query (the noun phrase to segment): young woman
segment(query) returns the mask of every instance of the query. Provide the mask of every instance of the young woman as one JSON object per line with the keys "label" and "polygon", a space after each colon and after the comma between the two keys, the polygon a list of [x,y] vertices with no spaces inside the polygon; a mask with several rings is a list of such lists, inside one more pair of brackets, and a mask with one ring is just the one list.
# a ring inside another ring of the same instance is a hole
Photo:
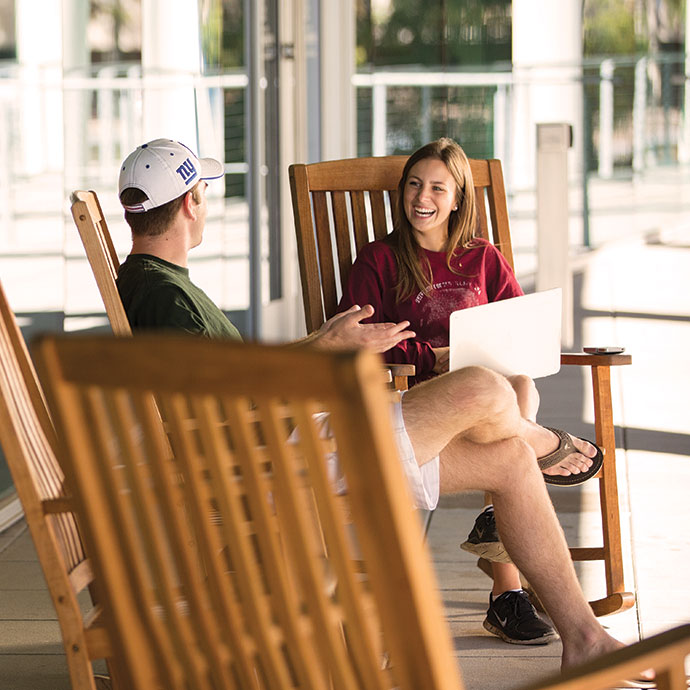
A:
{"label": "young woman", "polygon": [[[417,338],[404,341],[387,352],[385,358],[389,363],[414,363],[417,372],[413,385],[448,370],[449,315],[456,310],[522,295],[522,291],[510,266],[495,246],[475,236],[478,220],[474,185],[468,159],[461,147],[451,139],[443,138],[419,148],[407,161],[399,185],[394,231],[386,238],[363,247],[353,266],[339,306],[340,312],[356,304],[370,304],[375,308],[374,319],[383,322],[408,321]],[[540,619],[521,586],[519,573],[502,548],[495,526],[492,506],[486,506],[462,548],[492,560],[494,583],[484,627],[508,642],[519,644],[546,644],[555,637],[552,628]],[[542,459],[540,465],[548,481],[579,474],[591,475],[594,462],[578,452],[567,433],[554,430],[558,447],[551,466]],[[522,417],[536,421],[539,397],[533,382],[526,376],[514,376],[509,379],[516,393]]]}

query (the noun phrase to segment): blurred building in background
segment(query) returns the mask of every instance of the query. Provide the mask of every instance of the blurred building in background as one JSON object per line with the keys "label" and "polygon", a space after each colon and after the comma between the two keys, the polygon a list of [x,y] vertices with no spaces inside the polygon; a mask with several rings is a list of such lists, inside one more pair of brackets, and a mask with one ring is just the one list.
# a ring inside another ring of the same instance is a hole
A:
{"label": "blurred building in background", "polygon": [[[287,175],[290,162],[409,152],[442,134],[456,138],[471,156],[501,158],[511,200],[534,192],[536,123],[565,121],[573,126],[574,144],[570,173],[572,188],[582,192],[581,225],[587,228],[587,179],[635,178],[661,166],[684,166],[690,157],[688,68],[685,50],[686,3],[677,0],[434,0],[144,0],[0,0],[0,277],[26,331],[105,327],[102,305],[69,213],[69,195],[76,188],[97,190],[118,249],[126,253],[130,237],[115,195],[119,162],[139,143],[161,135],[177,139],[225,163],[225,179],[209,187],[210,213],[204,244],[192,255],[192,276],[250,337],[287,340],[303,331]],[[588,244],[587,232],[576,232],[573,243]],[[0,476],[0,493],[9,485],[7,476]]]}

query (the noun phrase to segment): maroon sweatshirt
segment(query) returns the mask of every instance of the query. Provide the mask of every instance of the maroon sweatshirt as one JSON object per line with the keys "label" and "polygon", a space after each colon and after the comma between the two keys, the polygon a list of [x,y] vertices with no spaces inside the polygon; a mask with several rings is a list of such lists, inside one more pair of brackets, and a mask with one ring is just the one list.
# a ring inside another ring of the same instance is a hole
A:
{"label": "maroon sweatshirt", "polygon": [[433,274],[432,289],[429,293],[420,292],[400,303],[396,303],[394,288],[397,282],[397,266],[393,251],[385,241],[375,241],[362,248],[354,263],[338,309],[342,312],[355,304],[361,305],[371,304],[376,312],[369,322],[398,322],[408,319],[417,338],[404,341],[385,353],[385,360],[390,363],[409,363],[415,365],[417,373],[415,383],[430,378],[436,360],[431,347],[449,346],[449,316],[454,311],[521,295],[522,291],[508,262],[491,243],[477,238],[477,246],[469,249],[458,249],[452,261],[452,266],[459,273],[453,273],[447,268],[445,252],[437,252],[421,249],[429,260]]}

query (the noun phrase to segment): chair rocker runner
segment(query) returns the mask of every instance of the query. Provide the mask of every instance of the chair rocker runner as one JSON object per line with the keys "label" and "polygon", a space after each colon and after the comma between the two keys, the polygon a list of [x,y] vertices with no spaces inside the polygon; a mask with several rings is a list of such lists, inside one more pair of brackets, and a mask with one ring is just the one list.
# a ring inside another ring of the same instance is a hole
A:
{"label": "chair rocker runner", "polygon": [[[398,183],[407,159],[406,155],[338,160],[319,163],[290,165],[289,171],[305,317],[308,331],[316,329],[336,312],[342,285],[346,284],[355,255],[368,242],[385,237],[392,229],[391,214],[396,205]],[[634,594],[625,591],[622,554],[610,377],[610,367],[631,364],[630,355],[596,355],[570,353],[561,355],[561,364],[590,366],[593,385],[596,443],[605,450],[604,464],[599,474],[603,546],[570,549],[573,560],[602,560],[605,567],[606,597],[589,602],[597,616],[624,611],[634,605]],[[470,160],[477,195],[481,237],[494,243],[512,267],[514,266],[506,199],[500,160]]]}
{"label": "chair rocker runner", "polygon": [[[105,620],[131,690],[165,687],[173,690],[325,688],[463,690],[429,555],[421,534],[393,440],[387,392],[379,378],[379,359],[371,353],[334,353],[147,334],[138,338],[48,337],[38,344],[38,356],[65,450],[64,461],[74,485],[77,508],[98,581],[104,592]],[[602,690],[644,668],[654,668],[662,690],[685,689],[683,659],[690,651],[690,626],[683,626],[567,672],[563,677],[532,686],[532,690]],[[314,411],[328,410],[366,573],[364,579],[352,563],[355,544],[329,471],[329,449]],[[168,427],[164,429],[155,403],[159,403]],[[187,424],[190,410],[198,423]],[[180,368],[180,360],[197,364]]]}

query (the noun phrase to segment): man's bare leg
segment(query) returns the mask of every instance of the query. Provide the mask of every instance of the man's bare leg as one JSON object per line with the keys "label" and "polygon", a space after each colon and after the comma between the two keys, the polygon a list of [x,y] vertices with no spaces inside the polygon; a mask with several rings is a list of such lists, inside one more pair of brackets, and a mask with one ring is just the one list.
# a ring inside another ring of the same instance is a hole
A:
{"label": "man's bare leg", "polygon": [[[565,540],[536,461],[536,456],[550,452],[548,432],[544,435],[539,427],[521,418],[514,390],[504,377],[479,367],[456,371],[414,388],[403,399],[403,413],[407,430],[418,460],[422,464],[440,453],[441,463],[441,493],[450,493],[471,489],[490,491],[494,496],[498,528],[505,545],[514,561],[534,586],[560,634],[563,642],[562,666],[571,666],[623,645],[609,636],[598,623],[580,588]],[[532,529],[522,529],[528,523]]]}
{"label": "man's bare leg", "polygon": [[[453,371],[415,386],[403,397],[403,409],[406,425],[413,424],[417,430],[418,462],[423,463],[436,456],[458,433],[468,440],[480,443],[486,443],[517,436],[528,442],[538,457],[546,456],[558,447],[559,440],[553,432],[521,416],[515,391],[508,380],[499,374],[482,367],[468,367],[464,369]],[[574,452],[547,473],[568,475],[588,469],[596,452],[592,445],[577,438],[572,439],[579,452]]]}
{"label": "man's bare leg", "polygon": [[[441,494],[473,489],[488,490],[494,495],[497,524],[502,540],[512,559],[534,587],[560,635],[563,643],[562,667],[574,665],[621,647],[622,643],[609,636],[597,621],[580,588],[564,536],[535,460],[534,451],[522,440],[515,438],[489,444],[477,444],[457,437],[441,453]],[[407,427],[413,446],[415,429]],[[531,529],[522,529],[528,523]]]}
{"label": "man's bare leg", "polygon": [[[539,393],[532,379],[523,375],[507,376],[507,378],[516,395],[517,404],[522,418],[535,423],[540,401]],[[491,566],[493,580],[492,595],[495,598],[508,591],[520,589],[522,585],[518,568],[513,563],[503,563],[492,561]],[[489,493],[484,500],[491,501]]]}
{"label": "man's bare leg", "polygon": [[515,392],[506,378],[482,367],[467,367],[443,375],[415,386],[405,394],[402,404],[406,428],[415,428],[414,446],[418,461],[422,464],[439,454],[457,434],[477,443],[489,443],[518,435],[521,428],[521,420]]}

